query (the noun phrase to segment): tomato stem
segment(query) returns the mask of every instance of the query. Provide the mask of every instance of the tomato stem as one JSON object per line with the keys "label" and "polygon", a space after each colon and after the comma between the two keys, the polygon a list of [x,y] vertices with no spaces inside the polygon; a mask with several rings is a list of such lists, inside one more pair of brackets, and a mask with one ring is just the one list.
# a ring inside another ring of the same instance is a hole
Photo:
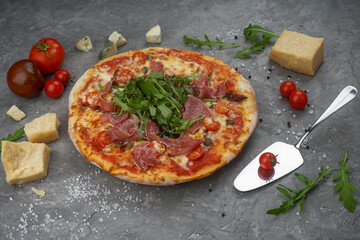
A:
{"label": "tomato stem", "polygon": [[280,164],[276,159],[276,158],[278,155],[277,153],[277,155],[272,158],[269,154],[270,162],[271,165],[274,169],[275,164]]}
{"label": "tomato stem", "polygon": [[47,43],[46,38],[43,42],[39,42],[33,45],[36,46],[36,50],[39,51],[45,51],[46,56],[48,57],[52,57],[53,56],[49,56],[48,51],[49,48],[52,48],[52,46],[48,46]]}

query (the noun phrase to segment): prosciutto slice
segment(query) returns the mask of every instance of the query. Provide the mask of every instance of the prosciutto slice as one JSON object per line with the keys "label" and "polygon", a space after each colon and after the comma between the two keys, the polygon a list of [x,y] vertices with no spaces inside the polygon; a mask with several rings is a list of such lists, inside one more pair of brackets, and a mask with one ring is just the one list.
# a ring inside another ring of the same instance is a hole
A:
{"label": "prosciutto slice", "polygon": [[158,141],[161,139],[158,137],[158,133],[160,132],[159,126],[155,122],[150,119],[148,119],[145,126],[145,131],[143,135],[144,139],[151,141]]}
{"label": "prosciutto slice", "polygon": [[133,151],[135,159],[134,160],[135,165],[141,170],[139,171],[144,171],[151,167],[155,166],[159,163],[157,159],[157,152],[155,148],[150,147],[150,142],[141,142],[143,143],[136,144],[134,147]]}
{"label": "prosciutto slice", "polygon": [[193,81],[193,85],[191,86],[195,95],[199,97],[199,98],[212,99],[219,97],[223,97],[225,95],[226,89],[226,81],[220,84],[215,87],[211,87],[209,86],[208,75],[206,74],[202,74],[202,75]]}
{"label": "prosciutto slice", "polygon": [[150,70],[151,72],[155,71],[159,71],[159,72],[163,70],[164,66],[162,62],[150,61]]}
{"label": "prosciutto slice", "polygon": [[[185,120],[192,120],[196,118],[201,115],[203,118],[212,116],[213,114],[210,108],[204,104],[201,100],[197,98],[192,95],[188,95],[187,99],[184,105],[183,112],[183,117],[181,117]],[[202,126],[202,124],[201,120],[198,120],[189,128],[186,130],[190,133],[195,133],[196,130]]]}
{"label": "prosciutto slice", "polygon": [[134,141],[139,139],[139,119],[134,115],[132,115],[122,123],[116,125],[107,131],[108,134],[112,142],[117,142]]}
{"label": "prosciutto slice", "polygon": [[182,154],[186,155],[190,153],[204,142],[200,139],[194,139],[190,137],[185,133],[182,133],[178,139],[166,138],[162,138],[162,142],[169,147],[169,155],[173,156]]}
{"label": "prosciutto slice", "polygon": [[103,123],[110,123],[114,125],[116,125],[120,124],[129,118],[130,115],[126,112],[121,115],[116,117],[114,117],[114,113],[103,113],[100,117],[100,121]]}

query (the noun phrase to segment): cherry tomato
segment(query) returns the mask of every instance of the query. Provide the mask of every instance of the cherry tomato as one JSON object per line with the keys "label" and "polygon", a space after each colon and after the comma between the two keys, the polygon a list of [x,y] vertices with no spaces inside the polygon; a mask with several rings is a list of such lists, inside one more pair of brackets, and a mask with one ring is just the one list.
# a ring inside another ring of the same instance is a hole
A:
{"label": "cherry tomato", "polygon": [[260,166],[258,169],[258,176],[263,180],[267,180],[271,179],[274,175],[275,171],[272,167],[272,169],[265,169]]}
{"label": "cherry tomato", "polygon": [[300,110],[304,108],[307,104],[308,102],[308,98],[305,92],[301,90],[296,90],[292,92],[289,97],[289,102],[292,108],[296,110]]}
{"label": "cherry tomato", "polygon": [[68,85],[71,81],[71,77],[70,73],[66,70],[64,69],[60,69],[56,71],[54,75],[54,78],[60,80],[63,84],[64,86]]}
{"label": "cherry tomato", "polygon": [[64,90],[64,86],[60,80],[56,79],[50,79],[46,81],[44,89],[47,96],[48,96],[52,98],[59,98],[62,94]]}
{"label": "cherry tomato", "polygon": [[96,139],[97,143],[102,147],[105,147],[111,144],[112,143],[110,138],[107,132],[105,131],[100,131],[97,136]]}
{"label": "cherry tomato", "polygon": [[40,94],[44,87],[45,82],[43,76],[36,65],[32,60],[27,59],[23,59],[13,64],[10,68],[7,73],[7,82],[8,86],[12,92],[18,96],[26,98],[31,98],[36,96]]}
{"label": "cherry tomato", "polygon": [[117,70],[114,77],[114,81],[116,82],[125,84],[127,81],[131,81],[133,79],[134,75],[131,70],[127,69],[123,69],[121,70]]}
{"label": "cherry tomato", "polygon": [[262,154],[259,159],[260,166],[265,169],[271,169],[275,167],[276,163],[278,163],[275,155],[269,152],[266,152]]}
{"label": "cherry tomato", "polygon": [[280,91],[281,95],[285,97],[289,97],[289,96],[292,92],[296,90],[296,86],[294,82],[290,81],[287,81],[283,82],[280,86]]}
{"label": "cherry tomato", "polygon": [[228,113],[230,111],[230,107],[228,103],[223,101],[219,101],[221,102],[217,102],[214,107],[214,108],[217,113],[224,114]]}
{"label": "cherry tomato", "polygon": [[221,126],[219,122],[215,120],[210,117],[206,117],[203,121],[203,123],[205,127],[208,131],[217,131],[220,127]]}
{"label": "cherry tomato", "polygon": [[56,40],[52,38],[43,38],[36,43],[30,50],[29,59],[34,61],[38,66],[40,71],[44,74],[48,74],[54,72],[59,69],[62,64],[65,57],[65,51],[62,45]]}
{"label": "cherry tomato", "polygon": [[190,153],[187,155],[186,156],[189,160],[193,161],[197,160],[204,154],[204,150],[202,146],[201,145],[198,147]]}
{"label": "cherry tomato", "polygon": [[146,60],[146,54],[142,52],[137,52],[133,54],[132,57],[133,62],[138,65],[142,65],[145,64]]}
{"label": "cherry tomato", "polygon": [[100,101],[100,98],[98,93],[96,92],[90,92],[85,95],[85,104],[88,106],[93,106],[97,105]]}

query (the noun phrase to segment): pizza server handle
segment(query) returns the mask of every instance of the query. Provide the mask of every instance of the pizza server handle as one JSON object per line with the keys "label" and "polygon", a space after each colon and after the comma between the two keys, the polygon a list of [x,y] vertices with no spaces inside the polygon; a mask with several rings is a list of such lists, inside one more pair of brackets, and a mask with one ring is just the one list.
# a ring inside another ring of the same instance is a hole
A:
{"label": "pizza server handle", "polygon": [[346,86],[340,93],[327,109],[313,125],[307,130],[303,136],[295,146],[298,150],[300,148],[301,144],[303,141],[313,129],[332,114],[352,100],[354,98],[355,98],[358,92],[356,88],[352,86]]}

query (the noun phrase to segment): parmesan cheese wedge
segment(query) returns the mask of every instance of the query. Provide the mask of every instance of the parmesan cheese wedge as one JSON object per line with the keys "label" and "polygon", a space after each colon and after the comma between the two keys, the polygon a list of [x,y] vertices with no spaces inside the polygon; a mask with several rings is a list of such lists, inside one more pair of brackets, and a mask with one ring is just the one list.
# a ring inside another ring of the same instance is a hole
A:
{"label": "parmesan cheese wedge", "polygon": [[123,37],[124,36],[116,31],[115,31],[109,36],[109,40],[115,43],[116,47],[119,47],[127,43],[127,40]]}
{"label": "parmesan cheese wedge", "polygon": [[25,124],[24,130],[26,135],[27,136],[29,141],[35,143],[37,142],[48,143],[53,141],[59,139],[59,136],[58,129],[60,125],[60,121],[57,118],[57,117],[55,113],[46,113],[40,117],[33,120],[32,122]]}
{"label": "parmesan cheese wedge", "polygon": [[22,119],[26,117],[26,114],[22,111],[15,105],[14,105],[8,110],[7,115],[9,116],[15,120],[17,121],[21,121]]}
{"label": "parmesan cheese wedge", "polygon": [[46,144],[42,143],[19,142],[19,143],[12,142],[6,141],[2,142],[1,156],[6,175],[6,181],[10,184],[21,184],[36,180],[43,178],[47,175],[47,171],[50,160],[50,148]]}
{"label": "parmesan cheese wedge", "polygon": [[324,38],[316,38],[303,34],[291,31],[284,30],[280,37],[275,44],[270,53],[269,58],[284,67],[291,70],[313,76],[317,70],[320,66],[324,58]]}
{"label": "parmesan cheese wedge", "polygon": [[93,46],[91,40],[89,36],[86,36],[84,37],[77,42],[75,47],[80,50],[86,52],[87,52],[93,49]]}
{"label": "parmesan cheese wedge", "polygon": [[159,25],[156,25],[147,32],[145,36],[146,36],[146,41],[149,43],[161,43],[162,41],[162,36],[161,29]]}

